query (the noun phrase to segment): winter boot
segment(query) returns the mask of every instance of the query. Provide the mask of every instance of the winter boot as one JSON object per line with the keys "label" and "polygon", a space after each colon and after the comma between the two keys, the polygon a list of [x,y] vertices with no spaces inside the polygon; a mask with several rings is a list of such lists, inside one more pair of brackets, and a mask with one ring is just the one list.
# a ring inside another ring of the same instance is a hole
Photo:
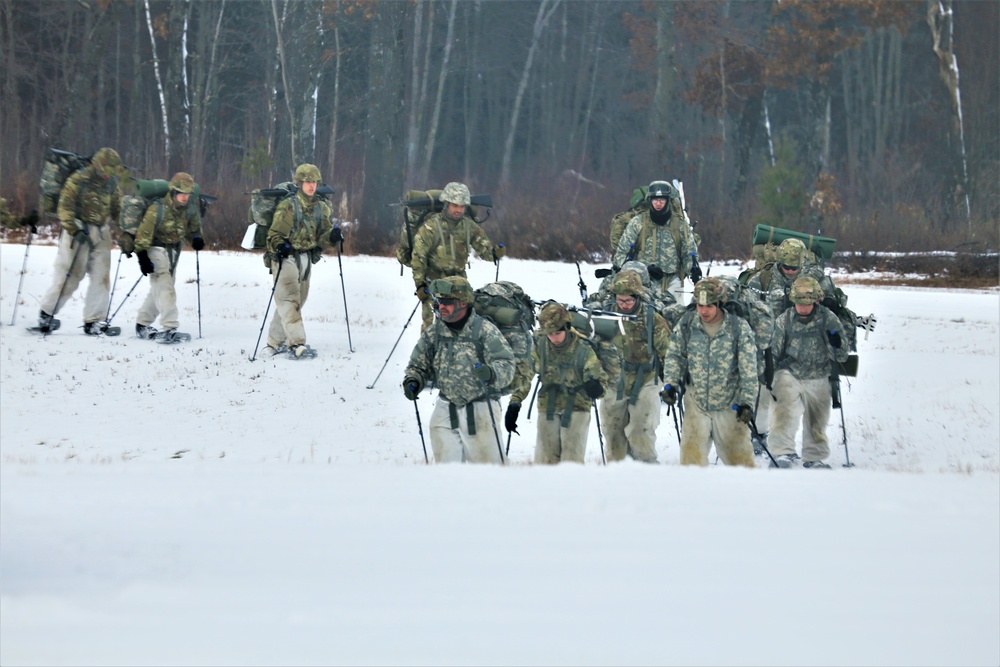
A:
{"label": "winter boot", "polygon": [[154,327],[147,325],[143,325],[136,323],[136,336],[141,339],[151,340],[157,335],[157,331]]}
{"label": "winter boot", "polygon": [[[794,454],[786,454],[775,457],[775,460],[778,468],[786,469],[794,466],[796,461],[799,459],[798,455],[793,453]],[[774,463],[771,463],[770,467],[775,467]]]}
{"label": "winter boot", "polygon": [[107,324],[103,322],[93,322],[89,323],[85,323],[83,328],[85,335],[98,336],[106,332],[108,328]]}
{"label": "winter boot", "polygon": [[807,461],[802,464],[803,468],[830,469],[832,467],[826,463],[822,461]]}
{"label": "winter boot", "polygon": [[283,342],[276,347],[268,343],[263,349],[262,354],[272,357],[289,351],[287,347]]}
{"label": "winter boot", "polygon": [[754,455],[759,456],[764,453],[767,443],[767,433],[765,432],[751,437],[753,447]]}
{"label": "winter boot", "polygon": [[61,321],[53,316],[40,310],[38,321],[38,330],[43,333],[47,333],[59,329],[61,325]]}

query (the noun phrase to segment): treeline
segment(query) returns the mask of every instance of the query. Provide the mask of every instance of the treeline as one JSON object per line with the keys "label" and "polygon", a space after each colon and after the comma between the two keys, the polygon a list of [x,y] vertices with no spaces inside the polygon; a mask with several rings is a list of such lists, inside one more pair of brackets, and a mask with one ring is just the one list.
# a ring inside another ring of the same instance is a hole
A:
{"label": "treeline", "polygon": [[359,221],[347,247],[357,252],[386,253],[395,241],[401,193],[458,180],[496,199],[490,234],[509,243],[513,255],[549,259],[603,256],[610,216],[626,207],[633,187],[661,178],[681,179],[705,254],[745,254],[756,222],[839,238],[844,249],[897,250],[998,247],[1000,190],[1000,3],[969,1],[822,0],[769,2],[706,2],[399,0],[35,0],[0,0],[3,73],[0,77],[0,192],[19,211],[32,206],[46,148],[56,147],[86,152],[113,145],[139,176],[160,178],[182,169],[192,172],[206,191],[220,196],[206,223],[210,243],[233,248],[243,235],[249,190],[287,180],[296,163],[315,162],[336,191],[334,206],[340,218]]}

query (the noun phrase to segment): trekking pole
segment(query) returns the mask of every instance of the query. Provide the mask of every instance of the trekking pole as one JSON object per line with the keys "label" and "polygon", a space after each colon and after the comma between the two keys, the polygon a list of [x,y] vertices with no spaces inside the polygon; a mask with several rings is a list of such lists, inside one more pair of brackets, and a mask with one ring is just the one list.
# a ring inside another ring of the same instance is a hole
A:
{"label": "trekking pole", "polygon": [[681,433],[678,421],[677,413],[677,409],[676,405],[672,405],[674,406],[669,406],[669,412],[673,415],[673,419],[675,427],[675,431],[677,435],[678,439],[678,444],[681,445]]}
{"label": "trekking pole", "polygon": [[833,407],[840,410],[841,418],[842,440],[845,451],[845,462],[842,466],[846,468],[854,467],[854,464],[850,462],[846,431],[846,427],[842,403],[839,379],[835,383],[831,381]]}
{"label": "trekking pole", "polygon": [[344,302],[345,316],[345,320],[347,327],[347,331],[349,343],[349,348],[352,353],[355,351],[352,344],[351,339],[348,311],[346,297],[346,292],[344,280],[341,256],[341,248],[343,244],[342,240],[337,246],[338,264],[340,272],[340,277],[342,288],[342,294]]}
{"label": "trekking pole", "polygon": [[109,296],[109,304],[105,319],[105,324],[109,321],[112,303],[113,303],[113,297],[116,290],[119,275],[122,256],[124,253],[120,252],[115,275],[114,281],[111,287],[111,292]]}
{"label": "trekking pole", "polygon": [[257,351],[264,327],[266,325],[268,313],[272,302],[283,264],[283,260],[279,260],[279,267],[274,279],[274,284],[272,288],[259,334],[255,347],[253,355],[250,360],[251,362],[255,361]]}
{"label": "trekking pole", "polygon": [[502,464],[506,465],[507,462],[504,453],[496,422],[494,413],[492,409],[492,404],[489,395],[487,394],[486,400],[491,422]]}
{"label": "trekking pole", "polygon": [[582,274],[579,262],[575,262],[578,273],[579,280],[578,283],[578,287],[580,291],[581,299],[581,305],[585,306],[587,299],[587,288],[585,283],[582,277]]}
{"label": "trekking pole", "polygon": [[529,406],[526,417],[530,419],[533,406],[536,397],[541,383],[540,376],[537,382],[536,380],[534,389],[532,393],[531,399],[529,402]]}
{"label": "trekking pole", "polygon": [[145,275],[140,275],[136,282],[123,299],[120,305],[111,316],[106,320],[105,324],[109,324],[117,314],[135,289],[144,276]]}
{"label": "trekking pole", "polygon": [[23,285],[24,276],[26,271],[26,265],[28,258],[33,232],[29,230],[27,233],[27,238],[25,252],[17,292],[14,303],[14,307],[11,322],[11,326],[14,326],[16,318],[16,313]]}
{"label": "trekking pole", "polygon": [[605,454],[604,442],[600,423],[599,412],[596,400],[592,398],[592,401],[598,433],[603,465],[607,465]]}
{"label": "trekking pole", "polygon": [[413,401],[415,411],[417,424],[422,446],[425,459],[425,463],[429,465],[429,460],[426,448],[426,445],[422,429],[422,425],[420,416],[419,411],[416,400]]}
{"label": "trekking pole", "polygon": [[200,286],[200,266],[199,251],[196,250],[196,277],[197,291],[198,315],[199,339],[202,338],[201,309]]}
{"label": "trekking pole", "polygon": [[779,467],[775,459],[769,450],[766,444],[762,438],[757,428],[754,418],[751,418],[747,425],[750,428],[751,436],[758,439],[761,443],[761,447],[771,460],[772,464],[775,468]]}
{"label": "trekking pole", "polygon": [[[77,247],[70,265],[68,269],[62,285],[57,297],[53,310],[58,311],[66,285],[73,271],[76,261],[83,246],[81,242]],[[43,332],[43,337],[47,337],[49,331]],[[53,315],[56,313],[54,312],[49,315]],[[89,243],[89,237],[87,239]]]}
{"label": "trekking pole", "polygon": [[421,304],[419,300],[411,313],[391,350],[378,374],[373,382],[365,388],[372,389],[386,367],[389,360],[394,352],[407,328]]}

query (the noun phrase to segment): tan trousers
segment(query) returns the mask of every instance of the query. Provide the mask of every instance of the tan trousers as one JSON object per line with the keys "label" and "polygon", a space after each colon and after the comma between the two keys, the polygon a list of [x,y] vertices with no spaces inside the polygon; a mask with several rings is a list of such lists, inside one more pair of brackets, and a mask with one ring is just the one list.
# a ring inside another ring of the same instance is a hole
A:
{"label": "tan trousers", "polygon": [[759,383],[759,398],[755,418],[755,422],[759,432],[763,435],[769,431],[771,413],[773,408],[774,402],[771,392],[765,385]]}
{"label": "tan trousers", "polygon": [[147,250],[150,261],[154,264],[154,272],[149,275],[150,289],[138,312],[137,323],[144,326],[151,325],[159,315],[162,329],[173,329],[179,326],[174,274],[170,270],[170,254],[162,247],[152,247]]}
{"label": "tan trousers", "polygon": [[680,464],[685,465],[696,465],[707,466],[709,462],[708,457],[713,441],[719,457],[725,465],[738,465],[754,468],[755,464],[748,426],[736,420],[736,411],[730,409],[707,412],[700,407],[690,394],[684,397],[685,412],[680,447]]}
{"label": "tan trousers", "polygon": [[554,464],[562,462],[584,463],[591,416],[591,412],[572,411],[568,427],[561,427],[562,413],[557,411],[550,421],[542,411],[538,416],[536,444],[534,459],[535,464]]}
{"label": "tan trousers", "polygon": [[780,370],[775,373],[773,385],[776,400],[771,413],[772,423],[768,440],[770,452],[775,456],[796,453],[795,439],[801,418],[802,428],[802,458],[804,462],[821,461],[829,457],[829,444],[825,433],[829,420],[831,408],[831,392],[828,378],[799,380],[786,370]]}
{"label": "tan trousers", "polygon": [[600,417],[607,444],[607,461],[616,461],[624,459],[626,455],[643,462],[657,463],[656,440],[656,430],[660,421],[660,410],[659,387],[654,376],[642,387],[635,405],[628,404],[630,385],[627,378],[625,384],[625,398],[620,401],[608,397],[600,402]]}
{"label": "tan trousers", "polygon": [[289,347],[306,343],[306,336],[302,319],[301,311],[308,297],[311,274],[311,265],[308,253],[301,253],[298,262],[302,265],[301,272],[294,254],[280,262],[281,266],[280,275],[278,274],[279,260],[272,260],[272,275],[277,278],[274,290],[274,312],[268,332],[268,345],[277,348],[285,342]]}
{"label": "tan trousers", "polygon": [[85,297],[83,317],[84,324],[103,321],[108,313],[110,286],[110,264],[111,234],[109,228],[89,225],[91,241],[95,244],[92,249],[88,243],[79,244],[73,243],[73,236],[64,230],[60,234],[56,259],[53,269],[52,284],[40,302],[40,309],[51,316],[57,314],[78,288],[84,276],[88,277],[89,283]]}
{"label": "tan trousers", "polygon": [[[430,439],[435,461],[439,463],[461,462],[482,463],[501,463],[499,432],[494,430],[493,421],[503,419],[499,401],[477,401],[473,403],[473,419],[476,433],[470,436],[466,406],[457,407],[458,427],[452,428],[449,406],[450,402],[439,395],[429,423]],[[493,418],[489,415],[492,407]],[[497,421],[498,429],[501,421]]]}

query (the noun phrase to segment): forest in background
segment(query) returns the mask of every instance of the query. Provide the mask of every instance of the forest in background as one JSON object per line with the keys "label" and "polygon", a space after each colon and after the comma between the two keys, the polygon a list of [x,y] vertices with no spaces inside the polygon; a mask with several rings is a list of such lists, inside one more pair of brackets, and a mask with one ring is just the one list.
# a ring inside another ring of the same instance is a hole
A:
{"label": "forest in background", "polygon": [[102,146],[114,146],[139,178],[166,178],[179,169],[192,172],[205,191],[219,196],[206,219],[206,239],[212,247],[236,248],[246,226],[247,191],[286,180],[298,162],[315,162],[333,189],[336,216],[358,222],[349,236],[348,251],[387,254],[397,238],[402,193],[459,180],[496,201],[487,231],[519,257],[571,260],[606,256],[610,217],[627,207],[633,188],[661,178],[683,180],[689,213],[702,239],[702,255],[748,256],[754,223],[835,237],[841,250],[996,250],[1000,241],[1000,3],[992,0],[832,0],[631,2],[623,0],[0,0],[0,192],[18,213],[34,207],[45,150],[52,147],[89,153]]}

